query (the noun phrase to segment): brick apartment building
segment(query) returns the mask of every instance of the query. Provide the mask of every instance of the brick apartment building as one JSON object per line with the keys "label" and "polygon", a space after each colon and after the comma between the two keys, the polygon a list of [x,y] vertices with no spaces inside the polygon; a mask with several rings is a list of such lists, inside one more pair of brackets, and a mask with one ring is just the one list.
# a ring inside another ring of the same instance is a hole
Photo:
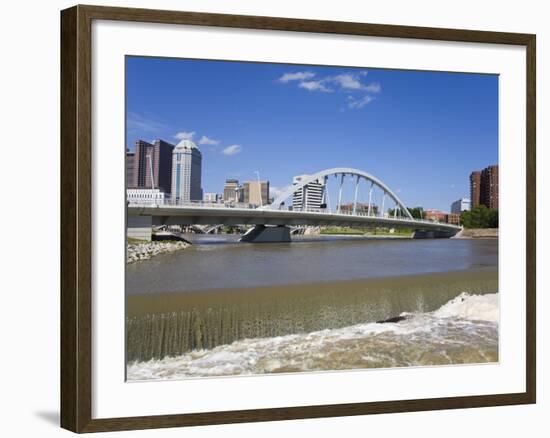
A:
{"label": "brick apartment building", "polygon": [[428,209],[423,212],[423,218],[426,220],[443,223],[458,225],[460,224],[460,214],[450,213],[445,212],[435,209]]}
{"label": "brick apartment building", "polygon": [[423,212],[423,218],[426,220],[437,222],[445,222],[446,217],[447,213],[441,211],[436,209],[428,209]]}
{"label": "brick apartment building", "polygon": [[491,165],[480,171],[475,171],[470,174],[470,188],[471,204],[472,208],[482,205],[492,209],[498,209],[498,193],[499,189],[498,176],[498,165]]}

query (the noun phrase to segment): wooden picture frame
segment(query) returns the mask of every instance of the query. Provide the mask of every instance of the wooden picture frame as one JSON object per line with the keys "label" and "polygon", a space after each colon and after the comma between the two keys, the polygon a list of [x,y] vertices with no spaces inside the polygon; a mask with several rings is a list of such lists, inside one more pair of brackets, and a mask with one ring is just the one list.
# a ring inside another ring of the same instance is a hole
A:
{"label": "wooden picture frame", "polygon": [[[202,13],[89,6],[76,6],[61,12],[61,426],[76,433],[265,421],[359,415],[536,403],[536,309],[535,270],[536,260],[535,225],[536,207],[535,140],[536,82],[535,75],[536,35],[526,34],[372,24]],[[92,130],[92,107],[91,74],[92,69],[91,28],[93,20],[105,20],[286,31],[479,43],[525,46],[526,50],[526,143],[527,162],[526,311],[526,392],[519,393],[326,405],[169,415],[92,419],[92,213],[92,159],[91,152]]]}

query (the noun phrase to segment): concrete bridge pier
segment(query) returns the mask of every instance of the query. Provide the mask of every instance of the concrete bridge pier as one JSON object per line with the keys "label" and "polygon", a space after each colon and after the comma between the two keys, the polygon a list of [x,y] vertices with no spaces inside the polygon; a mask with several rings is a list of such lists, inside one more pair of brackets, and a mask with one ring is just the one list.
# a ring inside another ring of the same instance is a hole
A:
{"label": "concrete bridge pier", "polygon": [[290,232],[290,228],[286,226],[274,226],[256,225],[245,233],[239,240],[241,242],[258,243],[291,242]]}
{"label": "concrete bridge pier", "polygon": [[451,238],[458,232],[456,231],[432,230],[415,230],[413,234],[413,239],[423,239],[446,238]]}
{"label": "concrete bridge pier", "polygon": [[146,241],[151,241],[152,237],[152,216],[148,215],[127,215],[127,238],[133,238]]}

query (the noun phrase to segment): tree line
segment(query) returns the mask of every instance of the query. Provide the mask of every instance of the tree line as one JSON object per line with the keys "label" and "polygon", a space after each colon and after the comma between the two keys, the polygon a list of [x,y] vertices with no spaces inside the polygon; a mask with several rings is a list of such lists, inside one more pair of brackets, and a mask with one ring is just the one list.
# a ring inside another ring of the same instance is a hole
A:
{"label": "tree line", "polygon": [[471,210],[462,212],[461,217],[461,221],[462,225],[466,228],[498,228],[499,224],[499,218],[497,209],[489,209],[484,205],[480,205],[475,207]]}
{"label": "tree line", "polygon": [[[411,214],[413,218],[418,219],[422,219],[423,217],[423,211],[422,207],[407,207],[407,209]],[[389,209],[388,210],[388,214],[391,218],[394,214],[395,209],[391,208]]]}
{"label": "tree line", "polygon": [[[498,228],[498,209],[490,209],[483,205],[475,206],[471,211],[462,211],[460,222],[466,228]],[[407,207],[414,219],[423,219],[423,214],[424,212],[422,207]],[[394,209],[389,209],[388,214],[393,217]]]}

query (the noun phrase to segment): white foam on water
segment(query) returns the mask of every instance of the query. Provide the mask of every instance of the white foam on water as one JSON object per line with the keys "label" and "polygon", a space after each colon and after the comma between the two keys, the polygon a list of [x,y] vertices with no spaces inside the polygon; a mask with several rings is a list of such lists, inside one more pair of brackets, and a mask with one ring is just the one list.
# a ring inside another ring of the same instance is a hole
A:
{"label": "white foam on water", "polygon": [[196,377],[259,374],[266,373],[411,366],[463,363],[495,362],[498,358],[498,325],[499,307],[498,294],[476,295],[463,293],[431,313],[401,314],[407,319],[394,323],[367,323],[336,329],[330,329],[304,334],[296,334],[269,338],[247,339],[236,341],[229,345],[222,345],[209,350],[193,351],[180,356],[129,364],[127,368],[127,380],[178,379]]}
{"label": "white foam on water", "polygon": [[457,317],[475,321],[484,321],[499,322],[499,299],[498,294],[474,295],[464,292],[444,305],[433,314],[438,318]]}

